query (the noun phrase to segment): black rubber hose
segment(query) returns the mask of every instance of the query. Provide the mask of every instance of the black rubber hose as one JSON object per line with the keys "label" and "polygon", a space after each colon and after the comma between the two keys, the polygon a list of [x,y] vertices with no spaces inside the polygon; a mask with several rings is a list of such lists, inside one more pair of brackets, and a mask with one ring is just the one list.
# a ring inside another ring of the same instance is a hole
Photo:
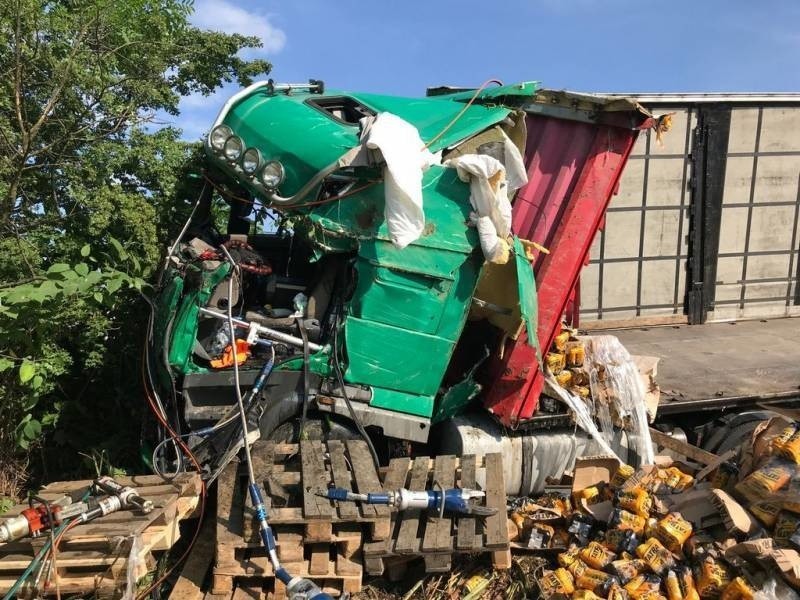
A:
{"label": "black rubber hose", "polygon": [[[338,349],[338,340],[339,322],[338,317],[334,325],[332,361],[339,385],[345,402],[351,417],[358,431],[366,443],[370,451],[376,469],[380,469],[380,462],[372,441],[369,437],[353,408],[346,390],[344,379],[339,360]],[[339,315],[342,315],[340,310]]]}

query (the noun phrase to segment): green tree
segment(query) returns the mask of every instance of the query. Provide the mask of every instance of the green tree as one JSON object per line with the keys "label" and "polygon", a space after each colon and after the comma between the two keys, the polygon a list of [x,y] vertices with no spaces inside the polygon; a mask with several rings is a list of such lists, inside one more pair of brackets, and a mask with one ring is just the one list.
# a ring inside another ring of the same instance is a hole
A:
{"label": "green tree", "polygon": [[[53,470],[66,468],[54,455],[74,460],[77,454],[63,449],[86,451],[105,444],[111,449],[135,449],[136,432],[129,420],[143,402],[136,373],[144,310],[139,294],[157,269],[164,244],[187,214],[199,183],[185,175],[197,171],[198,146],[180,141],[180,132],[170,128],[154,131],[145,128],[159,110],[177,116],[180,97],[194,93],[209,94],[228,81],[247,86],[253,77],[270,71],[268,61],[241,59],[239,50],[260,46],[258,38],[200,30],[190,25],[191,2],[178,0],[9,0],[0,4],[0,142],[0,469],[9,464],[7,478],[24,468],[31,448],[58,449],[42,462]],[[53,444],[41,445],[42,438],[54,431]],[[0,472],[0,494],[15,491],[4,488]]]}

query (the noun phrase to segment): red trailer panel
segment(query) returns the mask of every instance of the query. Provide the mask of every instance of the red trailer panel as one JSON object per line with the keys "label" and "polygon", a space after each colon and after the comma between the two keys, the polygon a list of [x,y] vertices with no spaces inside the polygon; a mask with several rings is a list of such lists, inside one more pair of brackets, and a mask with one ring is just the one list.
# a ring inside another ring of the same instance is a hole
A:
{"label": "red trailer panel", "polygon": [[[616,188],[640,128],[653,126],[654,121],[644,111],[631,109],[628,114],[630,123],[625,123],[623,111],[614,111],[611,119],[602,119],[606,124],[529,114],[526,119],[528,133],[525,157],[529,182],[517,195],[513,208],[512,230],[519,237],[537,242],[550,250],[550,254],[538,253],[533,263],[538,292],[538,339],[542,352],[546,352],[559,332],[563,316],[574,293],[582,267],[587,263],[590,245],[602,225],[606,209]],[[505,425],[513,427],[535,415],[544,382],[544,375],[524,330],[516,340],[507,339],[502,352],[495,355],[492,370],[495,376],[484,394],[484,406]]]}

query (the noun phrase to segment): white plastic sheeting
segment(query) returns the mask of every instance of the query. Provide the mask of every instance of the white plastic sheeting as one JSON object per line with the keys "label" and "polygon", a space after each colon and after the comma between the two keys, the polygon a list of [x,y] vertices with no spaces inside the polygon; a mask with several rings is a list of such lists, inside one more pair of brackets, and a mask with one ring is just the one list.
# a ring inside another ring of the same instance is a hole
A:
{"label": "white plastic sheeting", "polygon": [[582,399],[563,388],[559,385],[552,373],[546,372],[546,379],[550,386],[550,391],[554,393],[559,399],[571,409],[575,417],[577,425],[592,437],[597,443],[605,455],[611,456],[615,457],[618,461],[623,462],[610,445],[611,440],[606,435],[602,435],[593,421],[592,416],[587,405]]}
{"label": "white plastic sheeting", "polygon": [[509,248],[507,240],[511,227],[512,212],[510,199],[517,190],[528,182],[524,164],[518,148],[504,135],[504,163],[494,157],[484,154],[467,154],[446,161],[445,166],[455,168],[460,179],[470,184],[470,201],[474,211],[470,216],[472,224],[477,227],[483,253],[488,262],[503,263],[508,260]]}
{"label": "white plastic sheeting", "polygon": [[413,125],[393,114],[384,112],[379,114],[362,133],[362,141],[370,150],[380,150],[386,165],[383,170],[385,193],[385,218],[392,243],[397,247],[402,249],[420,237],[425,226],[425,219],[423,210],[422,178],[424,172],[429,166],[440,163],[440,157],[433,154],[425,148],[417,130]]}
{"label": "white plastic sheeting", "polygon": [[589,373],[595,415],[600,424],[603,437],[608,441],[613,431],[613,421],[618,420],[622,422],[629,433],[631,444],[639,456],[643,464],[649,465],[654,463],[654,449],[650,434],[645,395],[645,390],[638,367],[617,337],[609,335],[583,337],[586,347],[586,355],[585,364]]}

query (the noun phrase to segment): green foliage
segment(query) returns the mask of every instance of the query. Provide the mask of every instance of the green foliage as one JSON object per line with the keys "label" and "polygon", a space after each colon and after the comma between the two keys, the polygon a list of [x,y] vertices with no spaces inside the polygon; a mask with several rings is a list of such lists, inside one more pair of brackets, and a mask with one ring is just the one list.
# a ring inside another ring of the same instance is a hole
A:
{"label": "green foliage", "polygon": [[104,460],[114,465],[136,458],[138,428],[132,425],[142,404],[138,368],[146,312],[141,297],[158,268],[166,241],[176,234],[199,190],[199,160],[199,144],[185,144],[175,128],[143,129],[158,110],[177,115],[180,96],[192,93],[210,94],[226,81],[249,85],[251,78],[271,69],[267,61],[242,59],[238,51],[260,45],[256,38],[197,30],[188,21],[192,3],[182,0],[11,0],[0,3],[0,168],[0,465],[5,457],[22,458],[37,443],[46,468],[63,472],[80,464],[79,450],[94,456],[105,446]]}

